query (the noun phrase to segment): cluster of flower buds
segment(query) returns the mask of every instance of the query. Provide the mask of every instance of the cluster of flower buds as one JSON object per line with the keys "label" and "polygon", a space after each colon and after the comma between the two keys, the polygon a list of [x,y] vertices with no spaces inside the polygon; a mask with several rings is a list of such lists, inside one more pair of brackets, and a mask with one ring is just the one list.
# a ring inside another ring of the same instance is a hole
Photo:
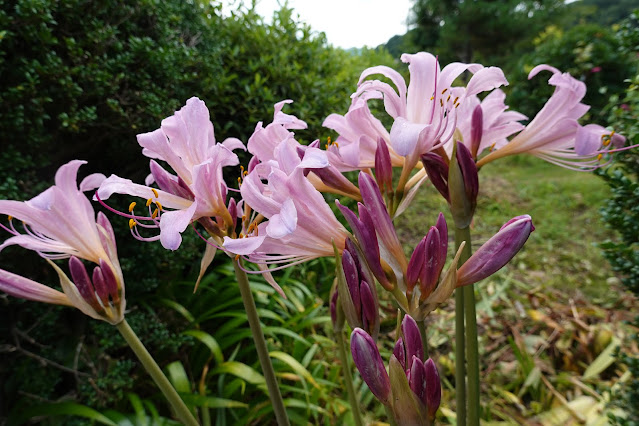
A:
{"label": "cluster of flower buds", "polygon": [[441,400],[441,383],[437,369],[432,359],[424,359],[424,352],[422,338],[416,322],[411,316],[405,315],[401,325],[401,336],[397,341],[389,363],[389,372],[387,372],[377,347],[370,335],[363,330],[358,328],[354,329],[351,335],[351,350],[354,362],[362,377],[378,400],[388,407],[398,425],[430,425],[434,419]]}
{"label": "cluster of flower buds", "polygon": [[[380,327],[379,304],[374,279],[367,268],[362,266],[362,261],[353,240],[347,239],[345,249],[342,254],[341,267],[338,271],[337,281],[338,285],[334,297],[338,300],[348,323],[353,328],[361,328],[376,339]],[[331,306],[332,311],[338,308]]]}

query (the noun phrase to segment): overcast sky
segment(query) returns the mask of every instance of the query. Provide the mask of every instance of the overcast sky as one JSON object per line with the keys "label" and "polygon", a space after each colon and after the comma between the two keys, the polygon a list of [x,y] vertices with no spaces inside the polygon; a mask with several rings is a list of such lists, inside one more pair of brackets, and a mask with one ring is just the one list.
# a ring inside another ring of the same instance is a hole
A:
{"label": "overcast sky", "polygon": [[[343,48],[360,47],[375,47],[388,41],[392,36],[406,33],[406,20],[413,0],[289,0],[288,5],[299,15],[301,20],[309,24],[313,30],[325,32],[328,42],[334,46]],[[284,0],[257,0],[257,12],[270,21],[273,11],[279,9],[279,3],[284,3]],[[239,4],[240,0],[224,0],[225,7],[229,4]],[[250,4],[250,0],[245,0],[244,4]]]}

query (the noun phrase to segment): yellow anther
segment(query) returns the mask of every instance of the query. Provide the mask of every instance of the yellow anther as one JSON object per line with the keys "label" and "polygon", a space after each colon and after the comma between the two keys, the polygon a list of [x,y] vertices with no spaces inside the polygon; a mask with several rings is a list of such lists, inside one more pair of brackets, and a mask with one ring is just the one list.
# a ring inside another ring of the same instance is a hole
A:
{"label": "yellow anther", "polygon": [[149,198],[146,202],[146,207],[149,207],[152,202],[153,202],[152,198]]}
{"label": "yellow anther", "polygon": [[608,138],[604,140],[603,143],[604,146],[608,146],[611,142],[611,139]]}
{"label": "yellow anther", "polygon": [[238,255],[235,256],[235,261],[238,261],[240,257],[239,253]]}
{"label": "yellow anther", "polygon": [[248,171],[243,171],[243,176],[247,176],[248,175]]}
{"label": "yellow anther", "polygon": [[496,143],[496,142],[491,145],[490,150],[492,152],[494,150]]}
{"label": "yellow anther", "polygon": [[155,219],[157,216],[159,212],[159,210],[157,209],[155,209],[152,214],[151,217],[153,219]]}
{"label": "yellow anther", "polygon": [[458,103],[459,97],[457,97],[455,98],[453,103],[456,104],[454,103]]}
{"label": "yellow anther", "polygon": [[159,196],[158,191],[156,189],[152,188],[151,189],[156,198],[160,197]]}
{"label": "yellow anther", "polygon": [[8,216],[8,220],[11,221],[13,220],[13,216],[9,215]]}
{"label": "yellow anther", "polygon": [[601,153],[597,155],[597,160],[601,160],[603,156]]}
{"label": "yellow anther", "polygon": [[448,95],[446,102],[448,102],[450,100],[451,96],[452,95]]}
{"label": "yellow anther", "polygon": [[163,208],[160,202],[158,201],[155,202],[155,203],[158,209],[161,211],[163,210]]}
{"label": "yellow anther", "polygon": [[327,138],[327,144],[330,145],[332,141],[331,137],[329,135]]}
{"label": "yellow anther", "polygon": [[338,148],[339,148],[339,144],[336,142],[334,142],[333,145],[337,147]]}
{"label": "yellow anther", "polygon": [[430,100],[432,100],[430,101],[434,100],[434,96],[435,95],[431,96]]}
{"label": "yellow anther", "polygon": [[242,239],[240,238],[244,238],[244,234],[242,233],[240,233],[238,237],[238,238]]}
{"label": "yellow anther", "polygon": [[444,104],[443,106],[443,102],[441,98],[440,101],[440,105],[443,109]]}
{"label": "yellow anther", "polygon": [[448,89],[449,88],[445,88],[441,93],[442,95],[446,93]]}
{"label": "yellow anther", "polygon": [[137,225],[137,224],[134,219],[130,219],[129,222],[129,228],[131,229]]}
{"label": "yellow anther", "polygon": [[129,206],[128,211],[131,212],[133,211],[137,203],[135,202],[131,202]]}

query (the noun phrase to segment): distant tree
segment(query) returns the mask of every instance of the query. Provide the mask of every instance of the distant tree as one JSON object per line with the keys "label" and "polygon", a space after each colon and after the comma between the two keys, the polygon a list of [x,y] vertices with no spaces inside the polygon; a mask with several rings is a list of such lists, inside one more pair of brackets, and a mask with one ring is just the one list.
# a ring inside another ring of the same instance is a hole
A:
{"label": "distant tree", "polygon": [[466,62],[480,61],[497,64],[503,66],[507,58],[526,48],[529,41],[551,21],[555,21],[561,18],[564,7],[564,0],[506,0],[502,1],[478,0],[416,0],[412,8],[413,16],[411,22],[416,27],[413,42],[421,48],[428,49],[436,48],[443,62],[460,60]]}
{"label": "distant tree", "polygon": [[608,26],[619,22],[627,18],[638,5],[637,0],[616,0],[612,1],[608,0],[581,0],[578,4],[580,3],[584,6],[592,6],[592,13],[589,17],[590,21],[595,22],[603,26]]}

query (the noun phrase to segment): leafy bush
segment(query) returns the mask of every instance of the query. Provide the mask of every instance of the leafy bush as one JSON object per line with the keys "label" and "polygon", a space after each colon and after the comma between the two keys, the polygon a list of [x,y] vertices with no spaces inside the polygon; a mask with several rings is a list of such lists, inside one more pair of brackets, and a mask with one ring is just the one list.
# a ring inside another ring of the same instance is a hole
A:
{"label": "leafy bush", "polygon": [[[612,166],[599,174],[611,188],[612,195],[602,212],[602,216],[607,225],[617,233],[619,241],[607,241],[601,244],[604,254],[616,272],[621,275],[623,284],[635,294],[639,296],[639,154],[635,149],[616,154]],[[611,97],[609,107],[609,120],[614,129],[627,137],[630,143],[635,144],[639,143],[639,123],[637,119],[639,111],[639,60],[635,68],[636,75],[629,81],[629,85],[625,94]],[[634,354],[624,354],[622,359],[631,372],[633,377],[616,402],[628,412],[628,418],[616,418],[618,423],[626,425],[639,425],[639,358]],[[622,26],[617,34],[621,42],[620,51],[636,55],[639,39],[638,10]],[[639,316],[633,322],[639,327]],[[634,335],[634,340],[639,343],[639,335]]]}

